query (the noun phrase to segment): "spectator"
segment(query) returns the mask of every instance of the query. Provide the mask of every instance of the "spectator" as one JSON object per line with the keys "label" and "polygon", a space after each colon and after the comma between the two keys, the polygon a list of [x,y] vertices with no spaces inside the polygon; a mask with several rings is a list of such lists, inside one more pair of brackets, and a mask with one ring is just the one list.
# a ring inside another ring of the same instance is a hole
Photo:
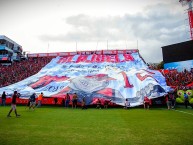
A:
{"label": "spectator", "polygon": [[127,98],[125,101],[125,107],[123,108],[128,109],[130,107],[130,103]]}
{"label": "spectator", "polygon": [[150,104],[150,100],[146,95],[144,98],[144,109],[149,109]]}
{"label": "spectator", "polygon": [[170,70],[166,73],[165,73],[162,71],[161,71],[164,76],[165,76],[167,85],[177,88],[177,87],[184,88],[188,85],[192,83],[193,81],[192,82],[193,78],[193,73],[191,71],[187,71],[185,68],[185,70],[181,72],[177,72],[176,70]]}
{"label": "spectator", "polygon": [[82,100],[82,109],[87,109],[85,96]]}
{"label": "spectator", "polygon": [[174,92],[172,93],[171,94],[172,102],[171,100],[172,105],[171,108],[174,109],[175,109],[176,102],[176,98],[174,94]]}
{"label": "spectator", "polygon": [[65,107],[68,108],[69,106],[70,100],[70,96],[67,92],[65,102]]}
{"label": "spectator", "polygon": [[96,107],[97,109],[101,109],[101,102],[99,98],[98,97],[96,104],[97,106]]}
{"label": "spectator", "polygon": [[37,58],[29,58],[28,60],[24,60],[20,62],[12,62],[14,63],[10,66],[1,66],[0,69],[1,74],[0,75],[0,87],[2,87],[7,86],[20,81],[35,74],[41,70],[41,68],[45,66],[52,58],[53,57],[41,57]]}
{"label": "spectator", "polygon": [[188,99],[188,95],[186,93],[185,91],[184,96],[184,103],[187,110],[188,103],[189,103]]}
{"label": "spectator", "polygon": [[5,106],[6,104],[6,97],[5,90],[2,95],[2,106]]}
{"label": "spectator", "polygon": [[34,110],[35,109],[36,101],[35,102],[36,94],[34,92],[30,97],[30,104],[29,109],[33,108],[32,109]]}
{"label": "spectator", "polygon": [[56,105],[58,102],[58,98],[54,98],[54,104]]}
{"label": "spectator", "polygon": [[30,104],[30,99],[29,97],[27,104],[26,103],[26,108],[25,109],[29,108]]}
{"label": "spectator", "polygon": [[105,100],[104,103],[104,108],[106,108],[107,110],[109,103],[112,101],[110,100]]}
{"label": "spectator", "polygon": [[169,92],[166,96],[166,101],[168,109],[169,111],[172,107],[172,101],[173,95],[170,93]]}
{"label": "spectator", "polygon": [[38,103],[37,107],[41,107],[42,103],[43,95],[42,91],[40,95],[39,93],[38,99]]}
{"label": "spectator", "polygon": [[65,108],[65,99],[63,98],[61,103],[63,107],[64,106]]}
{"label": "spectator", "polygon": [[13,96],[12,94],[12,99],[11,108],[7,116],[8,117],[12,117],[10,115],[12,111],[14,111],[17,118],[18,117],[21,115],[17,114],[16,105],[16,98],[18,98],[17,90],[16,92],[15,90]]}
{"label": "spectator", "polygon": [[72,108],[77,108],[77,105],[78,97],[76,93],[74,93],[72,101]]}

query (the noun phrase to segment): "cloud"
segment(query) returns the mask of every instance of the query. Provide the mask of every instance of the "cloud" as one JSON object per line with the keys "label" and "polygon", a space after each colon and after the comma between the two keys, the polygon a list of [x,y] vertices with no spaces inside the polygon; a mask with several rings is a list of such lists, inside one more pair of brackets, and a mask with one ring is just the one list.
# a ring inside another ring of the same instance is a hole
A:
{"label": "cloud", "polygon": [[[71,27],[66,33],[62,33],[57,35],[51,34],[45,34],[40,36],[39,38],[44,41],[61,41],[72,42],[76,41],[83,42],[89,42],[104,41],[108,40],[115,44],[121,41],[129,40],[134,41],[138,40],[139,42],[140,50],[142,54],[148,62],[151,61],[156,62],[162,60],[161,49],[162,46],[179,42],[184,41],[188,37],[185,31],[184,27],[184,16],[182,12],[177,11],[173,11],[174,7],[179,7],[175,2],[175,4],[171,1],[168,3],[160,3],[152,6],[148,6],[144,9],[143,13],[138,13],[133,15],[129,14],[126,14],[122,16],[115,16],[95,17],[87,15],[81,14],[69,17],[65,19],[65,23]],[[149,56],[154,56],[150,58]]]}
{"label": "cloud", "polygon": [[175,37],[176,40],[179,37],[184,37],[181,35],[174,35],[177,34],[181,34],[180,32],[182,31],[184,15],[180,12],[173,13],[171,9],[171,5],[165,4],[158,4],[153,6],[149,6],[145,8],[143,13],[139,13],[134,15],[125,14],[124,16],[114,16],[98,17],[94,17],[87,15],[81,14],[74,16],[69,17],[65,19],[65,22],[73,28],[66,33],[68,34],[50,35],[40,35],[42,40],[52,39],[54,41],[75,41],[75,39],[79,41],[87,41],[106,40],[108,39],[114,41],[119,41],[129,37],[130,39],[135,37],[140,38],[144,40],[149,39],[160,39],[164,41],[170,38]]}

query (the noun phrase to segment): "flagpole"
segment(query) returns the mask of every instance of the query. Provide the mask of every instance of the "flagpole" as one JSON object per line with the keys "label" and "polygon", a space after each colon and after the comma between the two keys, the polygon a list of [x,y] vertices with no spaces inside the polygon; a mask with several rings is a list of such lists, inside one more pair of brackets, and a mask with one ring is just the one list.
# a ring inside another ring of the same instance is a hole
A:
{"label": "flagpole", "polygon": [[96,51],[97,51],[98,46],[98,42],[97,40]]}
{"label": "flagpole", "polygon": [[49,50],[49,41],[48,43],[47,54]]}
{"label": "flagpole", "polygon": [[137,41],[137,50],[138,48],[138,39]]}
{"label": "flagpole", "polygon": [[77,40],[76,42],[76,53],[77,51]]}
{"label": "flagpole", "polygon": [[107,41],[107,51],[108,49],[108,39]]}
{"label": "flagpole", "polygon": [[126,48],[127,50],[127,43],[125,39]]}

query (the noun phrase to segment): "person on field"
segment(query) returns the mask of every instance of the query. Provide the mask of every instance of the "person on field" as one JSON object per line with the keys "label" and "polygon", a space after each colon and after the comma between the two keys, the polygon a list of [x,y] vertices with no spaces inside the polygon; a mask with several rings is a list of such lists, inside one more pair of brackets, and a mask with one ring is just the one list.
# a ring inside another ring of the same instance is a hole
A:
{"label": "person on field", "polygon": [[185,108],[187,109],[189,101],[188,100],[188,96],[185,91],[184,96],[184,100]]}
{"label": "person on field", "polygon": [[55,97],[54,99],[54,103],[56,106],[58,102],[58,98]]}
{"label": "person on field", "polygon": [[176,98],[173,92],[172,95],[172,109],[175,109],[176,103]]}
{"label": "person on field", "polygon": [[96,107],[97,109],[101,109],[101,102],[99,98],[98,97],[96,104],[97,106]]}
{"label": "person on field", "polygon": [[61,105],[65,107],[65,98],[63,98],[61,102]]}
{"label": "person on field", "polygon": [[6,104],[6,95],[5,91],[4,91],[1,97],[2,97],[2,106],[5,106]]}
{"label": "person on field", "polygon": [[29,97],[27,104],[26,103],[26,108],[25,109],[29,108],[30,104],[30,99]]}
{"label": "person on field", "polygon": [[82,109],[87,109],[85,96],[82,100]]}
{"label": "person on field", "polygon": [[65,107],[68,108],[69,106],[70,100],[70,96],[67,92],[65,102]]}
{"label": "person on field", "polygon": [[78,97],[76,93],[74,93],[72,100],[72,108],[77,108],[77,105]]}
{"label": "person on field", "polygon": [[38,99],[38,103],[37,107],[41,107],[42,103],[43,96],[43,92],[42,91],[40,95],[39,93]]}
{"label": "person on field", "polygon": [[21,115],[17,114],[16,105],[16,98],[18,98],[18,94],[17,91],[14,91],[14,94],[12,96],[11,108],[7,116],[8,117],[12,117],[10,115],[12,111],[14,111],[17,118],[18,117]]}
{"label": "person on field", "polygon": [[151,103],[149,98],[146,96],[144,98],[144,103],[143,101],[144,105],[144,109],[149,109],[150,105],[150,103]]}
{"label": "person on field", "polygon": [[172,109],[172,103],[173,95],[170,93],[169,92],[166,96],[166,101],[168,109],[168,110]]}
{"label": "person on field", "polygon": [[123,108],[128,109],[130,107],[130,103],[127,98],[125,101],[125,107]]}
{"label": "person on field", "polygon": [[112,100],[105,100],[104,103],[104,108],[106,108],[107,109],[111,101]]}
{"label": "person on field", "polygon": [[174,92],[169,92],[168,95],[169,99],[168,97],[169,102],[170,100],[169,105],[170,109],[175,109],[175,106],[176,102]]}
{"label": "person on field", "polygon": [[34,111],[36,103],[35,97],[36,99],[36,94],[34,92],[30,97],[30,104],[29,108],[30,110],[32,108]]}

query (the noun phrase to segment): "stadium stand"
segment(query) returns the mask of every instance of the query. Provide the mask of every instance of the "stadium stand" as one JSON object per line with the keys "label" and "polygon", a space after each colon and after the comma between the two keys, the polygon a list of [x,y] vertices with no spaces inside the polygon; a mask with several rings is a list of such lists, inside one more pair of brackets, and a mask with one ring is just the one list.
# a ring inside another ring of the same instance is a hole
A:
{"label": "stadium stand", "polygon": [[21,61],[19,62],[15,62],[10,66],[5,66],[1,65],[0,68],[0,87],[2,87],[10,85],[20,81],[26,78],[35,74],[40,71],[42,67],[43,67],[49,62],[50,62],[53,57],[38,57],[34,58],[29,58],[26,60]]}
{"label": "stadium stand", "polygon": [[189,71],[185,69],[185,70],[181,72],[175,71],[177,70],[172,70],[160,71],[164,76],[166,78],[166,82],[168,86],[173,86],[171,87],[178,89],[176,90],[184,89],[182,90],[186,89],[190,89],[193,88],[193,73],[192,69],[191,71]]}

